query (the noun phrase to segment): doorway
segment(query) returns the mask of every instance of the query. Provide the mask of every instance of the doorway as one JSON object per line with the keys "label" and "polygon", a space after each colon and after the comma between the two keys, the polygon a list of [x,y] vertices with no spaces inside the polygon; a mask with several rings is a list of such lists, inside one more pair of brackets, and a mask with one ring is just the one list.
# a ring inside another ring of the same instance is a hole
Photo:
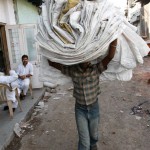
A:
{"label": "doorway", "polygon": [[5,29],[6,31],[7,42],[8,46],[9,54],[11,69],[12,69],[16,70],[18,65],[23,62],[21,60],[22,55],[26,54],[27,55],[29,56],[29,60],[31,64],[32,62],[34,75],[32,79],[32,84],[33,88],[40,88],[43,86],[39,80],[39,74],[40,60],[40,56],[38,53],[38,45],[36,41],[37,28],[36,24],[24,24],[20,25],[6,25]]}
{"label": "doorway", "polygon": [[10,69],[10,65],[8,53],[7,43],[6,39],[5,26],[4,25],[0,25],[0,72],[3,73],[8,74],[8,73]]}

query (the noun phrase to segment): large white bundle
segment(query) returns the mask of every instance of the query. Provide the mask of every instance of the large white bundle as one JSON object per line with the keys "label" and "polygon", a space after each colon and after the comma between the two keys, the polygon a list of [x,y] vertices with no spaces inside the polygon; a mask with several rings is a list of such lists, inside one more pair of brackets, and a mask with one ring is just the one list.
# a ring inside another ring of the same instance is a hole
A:
{"label": "large white bundle", "polygon": [[14,70],[10,70],[9,72],[10,76],[0,76],[0,83],[5,84],[9,84],[14,82],[17,81],[18,77],[18,76]]}
{"label": "large white bundle", "polygon": [[18,106],[18,102],[16,100],[15,93],[15,89],[18,88],[18,77],[17,73],[13,70],[10,70],[9,73],[11,75],[7,76],[0,76],[0,83],[5,84],[7,84],[9,87],[11,84],[12,91],[9,91],[9,89],[6,89],[6,95],[7,99],[12,101],[13,103],[13,108],[16,108]]}
{"label": "large white bundle", "polygon": [[[119,9],[115,7],[107,0],[84,1],[74,0],[47,0],[42,6],[42,15],[38,25],[38,29],[37,40],[40,46],[40,54],[45,57],[52,61],[67,65],[70,65],[96,60],[97,58],[101,59],[107,54],[109,45],[113,40],[118,39],[118,44],[116,53],[114,59],[110,63],[108,69],[102,74],[101,79],[111,79],[127,80],[131,79],[132,75],[132,69],[136,66],[137,62],[139,63],[143,63],[143,56],[147,55],[149,49],[144,41],[137,35],[134,27],[127,22],[125,17],[120,13]],[[65,9],[69,7],[69,8],[65,13]]]}

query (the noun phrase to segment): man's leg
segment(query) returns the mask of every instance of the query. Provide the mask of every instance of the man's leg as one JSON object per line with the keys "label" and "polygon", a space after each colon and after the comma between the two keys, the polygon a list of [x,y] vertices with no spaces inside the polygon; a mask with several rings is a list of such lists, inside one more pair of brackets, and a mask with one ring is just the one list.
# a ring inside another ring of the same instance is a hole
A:
{"label": "man's leg", "polygon": [[79,107],[81,106],[76,105],[75,108],[75,114],[77,127],[79,136],[78,150],[90,150],[90,138],[89,134],[88,119],[88,111],[86,109]]}
{"label": "man's leg", "polygon": [[[9,105],[10,103],[13,110],[14,112],[15,110],[16,109],[18,105],[18,101],[16,99],[15,95],[15,91],[14,90],[12,91],[6,90],[6,95],[8,102],[9,100]],[[4,110],[8,110],[9,108],[7,104],[5,107],[4,105]],[[11,104],[10,102],[11,100]]]}
{"label": "man's leg", "polygon": [[93,106],[89,113],[90,114],[89,117],[89,124],[90,138],[90,150],[98,150],[97,145],[98,139],[98,135],[99,121],[99,114],[100,116],[99,111],[99,106],[98,101],[94,106],[94,108]]}
{"label": "man's leg", "polygon": [[18,106],[18,101],[17,100],[12,103],[13,108],[15,108],[15,110]]}
{"label": "man's leg", "polygon": [[18,90],[20,98],[21,99],[23,99],[23,89],[24,81],[20,79],[18,79]]}
{"label": "man's leg", "polygon": [[27,78],[23,80],[23,93],[26,97],[26,94],[28,90],[30,82],[30,80],[31,79]]}

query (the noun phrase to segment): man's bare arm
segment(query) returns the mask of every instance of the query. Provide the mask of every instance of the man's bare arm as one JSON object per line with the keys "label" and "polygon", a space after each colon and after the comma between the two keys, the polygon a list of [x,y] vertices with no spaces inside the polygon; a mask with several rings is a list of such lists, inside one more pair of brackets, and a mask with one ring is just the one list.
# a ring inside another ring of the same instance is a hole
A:
{"label": "man's bare arm", "polygon": [[61,71],[62,71],[62,66],[64,65],[54,62],[52,62],[48,60],[49,65]]}
{"label": "man's bare arm", "polygon": [[114,41],[110,43],[108,55],[101,61],[103,62],[101,62],[105,70],[106,68],[107,70],[107,66],[109,63],[113,58],[115,54],[117,45],[117,39],[115,40]]}
{"label": "man's bare arm", "polygon": [[48,60],[50,66],[51,66],[59,70],[64,74],[70,76],[72,75],[72,69],[71,68],[73,67],[63,65],[55,62],[52,62]]}
{"label": "man's bare arm", "polygon": [[27,74],[26,77],[29,78],[33,75],[30,74]]}

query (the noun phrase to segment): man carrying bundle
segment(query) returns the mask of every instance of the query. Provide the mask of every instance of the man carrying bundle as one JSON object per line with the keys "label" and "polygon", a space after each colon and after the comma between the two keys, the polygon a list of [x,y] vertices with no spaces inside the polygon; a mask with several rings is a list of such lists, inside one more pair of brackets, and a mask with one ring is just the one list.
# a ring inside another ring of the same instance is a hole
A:
{"label": "man carrying bundle", "polygon": [[[52,62],[57,62],[64,65],[60,65],[63,73],[68,74],[72,79],[74,87],[74,96],[76,100],[75,109],[75,114],[79,138],[78,150],[97,150],[99,115],[98,95],[100,94],[99,81],[99,75],[102,80],[114,80],[129,81],[132,77],[132,70],[136,67],[137,63],[143,63],[143,58],[149,51],[149,49],[144,41],[136,33],[136,28],[129,23],[119,9],[114,6],[107,0],[78,0],[74,1],[70,0],[47,0],[42,6],[42,16],[41,16],[38,29],[37,40],[40,46],[39,52],[45,60],[46,58]],[[101,58],[100,63],[93,63],[93,61],[98,59]],[[61,69],[55,63],[54,63],[54,67]],[[41,72],[45,71],[45,65]]]}
{"label": "man carrying bundle", "polygon": [[[100,114],[99,111],[98,96],[100,93],[99,81],[99,77],[100,73],[106,69],[108,64],[112,59],[114,56],[116,48],[117,42],[117,40],[115,40],[110,44],[109,48],[109,52],[107,56],[99,63],[93,65],[89,62],[79,64],[71,66],[64,66],[60,64],[57,68],[57,69],[61,69],[63,73],[71,77],[73,82],[74,87],[73,96],[74,96],[76,100],[75,107],[75,115],[79,138],[78,150],[98,150],[97,144],[98,140],[98,136],[99,118]],[[55,67],[59,65],[54,65],[55,63],[52,63],[53,65],[51,65]]]}

